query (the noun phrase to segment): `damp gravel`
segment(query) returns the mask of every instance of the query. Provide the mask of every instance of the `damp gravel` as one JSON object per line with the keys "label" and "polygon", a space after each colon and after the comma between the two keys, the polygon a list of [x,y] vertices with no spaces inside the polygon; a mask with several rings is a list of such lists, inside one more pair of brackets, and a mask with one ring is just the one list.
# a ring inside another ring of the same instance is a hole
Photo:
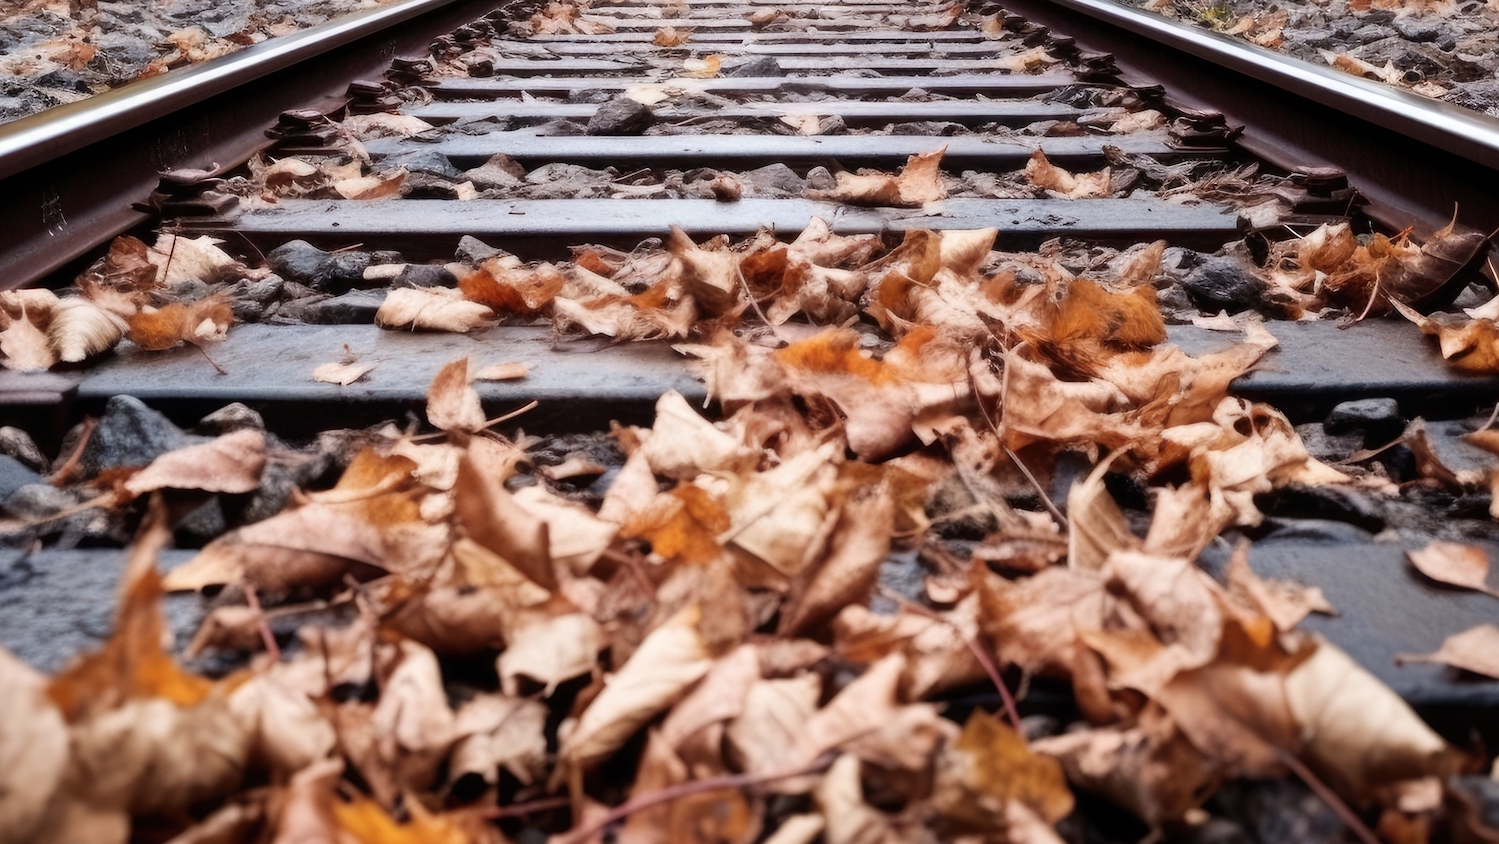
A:
{"label": "damp gravel", "polygon": [[132,82],[221,56],[260,42],[323,23],[349,13],[375,8],[394,0],[132,0],[123,3],[102,0],[35,0],[19,3],[0,3],[0,123],[16,120],[62,104],[74,102]]}
{"label": "damp gravel", "polygon": [[1268,2],[1261,0],[1124,0],[1129,4],[1233,36],[1302,60],[1339,69],[1499,117],[1499,7],[1475,0],[1319,0]]}

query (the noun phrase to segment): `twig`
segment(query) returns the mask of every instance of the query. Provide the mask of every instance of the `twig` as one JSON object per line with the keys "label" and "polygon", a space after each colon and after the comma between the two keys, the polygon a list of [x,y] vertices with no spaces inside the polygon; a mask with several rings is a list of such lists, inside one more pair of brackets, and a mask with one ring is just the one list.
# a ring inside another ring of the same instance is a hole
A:
{"label": "twig", "polygon": [[561,808],[566,808],[572,803],[569,797],[553,797],[540,799],[523,803],[488,808],[479,813],[480,817],[487,819],[496,819],[512,817],[518,817]]}
{"label": "twig", "polygon": [[748,773],[715,777],[682,783],[664,788],[633,798],[614,808],[597,821],[558,839],[558,844],[581,844],[610,825],[635,813],[683,798],[714,791],[745,788],[777,780],[819,773],[830,768],[837,755],[829,751],[809,765],[797,769],[757,774]]}
{"label": "twig", "polygon": [[73,471],[76,467],[97,426],[97,420],[89,418],[84,421],[80,437],[73,451],[62,465],[50,476],[49,481],[53,486],[60,487],[67,483]]}
{"label": "twig", "polygon": [[217,364],[202,346],[196,343],[191,343],[220,375],[228,375],[227,371]]}
{"label": "twig", "polygon": [[1020,470],[1033,487],[1041,499],[1043,504],[1047,510],[1058,523],[1063,531],[1070,530],[1069,523],[1066,517],[1053,502],[1041,484],[1028,468],[1008,446],[1002,446],[1003,450],[1010,459]]}
{"label": "twig", "polygon": [[910,600],[905,596],[886,586],[881,586],[881,593],[913,613],[948,625],[956,631],[995,687],[1002,700],[1008,718],[1023,743],[1028,745],[1022,729],[1015,699],[1008,689],[997,667],[984,650],[976,637],[968,637],[956,623],[929,608]]}
{"label": "twig", "polygon": [[247,603],[257,614],[257,626],[267,652],[273,664],[281,662],[281,653],[268,623],[267,618],[258,598],[257,590],[252,584],[246,583],[244,589]]}
{"label": "twig", "polygon": [[1363,844],[1379,844],[1379,840],[1345,802],[1296,757],[1287,751],[1279,751],[1280,761],[1294,773],[1321,799],[1331,808]]}

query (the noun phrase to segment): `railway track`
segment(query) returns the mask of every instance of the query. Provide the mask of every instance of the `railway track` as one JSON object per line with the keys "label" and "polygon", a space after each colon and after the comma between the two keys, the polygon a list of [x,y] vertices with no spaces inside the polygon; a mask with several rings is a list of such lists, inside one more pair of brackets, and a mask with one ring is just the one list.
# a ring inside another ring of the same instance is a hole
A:
{"label": "railway track", "polygon": [[[1499,682],[1397,655],[1436,651],[1445,638],[1496,618],[1491,595],[1447,588],[1411,570],[1406,553],[1436,538],[1496,549],[1484,477],[1493,459],[1464,440],[1499,399],[1499,377],[1453,371],[1414,326],[1397,317],[1357,322],[1359,304],[1333,303],[1323,319],[1295,320],[1305,303],[1211,270],[1229,259],[1270,268],[1300,237],[1343,224],[1364,237],[1409,228],[1430,244],[1459,205],[1459,234],[1498,226],[1491,120],[1405,98],[1093,0],[952,6],[890,2],[772,3],[767,0],[597,1],[574,4],[397,3],[340,29],[335,53],[315,30],[283,51],[192,71],[228,93],[168,82],[0,128],[0,177],[16,199],[3,214],[18,235],[0,260],[11,284],[67,285],[88,267],[96,284],[115,284],[126,256],[98,264],[111,237],[134,232],[166,254],[154,305],[228,296],[235,322],[221,341],[150,351],[130,340],[80,366],[0,374],[4,421],[27,431],[51,460],[28,469],[11,458],[7,508],[19,547],[0,571],[0,642],[50,672],[107,634],[108,599],[140,507],[94,520],[74,485],[132,465],[98,457],[105,430],[146,438],[137,463],[200,436],[260,426],[287,445],[276,484],[328,487],[349,459],[325,433],[401,419],[413,435],[435,379],[454,360],[517,366],[523,377],[473,383],[487,418],[520,410],[539,478],[558,466],[598,460],[599,484],[549,480],[550,488],[595,505],[619,473],[618,452],[600,445],[611,423],[659,427],[663,394],[721,415],[742,406],[730,369],[704,370],[672,344],[709,344],[708,332],[602,317],[648,293],[662,266],[710,266],[726,240],[757,256],[810,231],[870,260],[830,272],[876,276],[933,233],[999,230],[985,267],[1023,285],[1046,285],[1048,270],[1114,285],[1152,241],[1170,342],[1200,357],[1234,346],[1246,323],[1202,318],[1219,308],[1266,311],[1278,348],[1233,381],[1232,395],[1278,408],[1316,459],[1358,470],[1359,484],[1268,483],[1253,499],[1267,521],[1239,526],[1255,572],[1319,586],[1339,615],[1308,617],[1302,626],[1341,647],[1451,741],[1482,757],[1498,741]],[[848,309],[771,320],[781,288],[739,269],[739,288],[695,289],[697,313],[763,349],[795,348],[835,324],[881,356],[930,316],[855,294]],[[1001,434],[988,470],[1008,484],[1000,499],[1070,529],[1086,516],[1076,492],[1102,439],[1031,452]],[[944,605],[899,579],[945,572],[953,549],[972,553],[1005,529],[956,521],[936,540],[893,552],[875,599]],[[1474,234],[1460,260],[1411,302],[1425,309],[1473,305],[1483,288],[1484,238]],[[229,496],[179,525],[177,542],[192,548],[274,513],[272,504]],[[403,296],[428,309],[476,299],[492,308],[462,332],[393,312]],[[1146,462],[1107,481],[1138,533],[1150,522],[1151,499]],[[183,645],[209,608],[245,600],[233,587],[216,598],[172,595],[169,615]],[[834,398],[859,457],[949,453],[958,435],[926,432],[888,452],[860,450],[848,405]],[[1040,719],[1077,715],[1066,686],[1039,680],[1020,707]],[[1069,833],[1117,840],[1146,831],[1092,804]],[[1017,352],[1006,321],[985,313],[983,352],[1003,374]],[[1233,546],[1223,536],[1199,547],[1202,566],[1222,576]],[[969,684],[948,697],[955,711],[999,703]],[[367,371],[343,385],[312,377],[333,364]],[[300,608],[267,630],[290,646]],[[220,673],[243,663],[242,653],[193,664]],[[75,497],[39,496],[44,474]],[[1234,816],[1259,841],[1274,827]],[[1179,817],[1145,819],[1179,835]],[[550,832],[585,825],[549,815]],[[200,253],[190,245],[206,236],[223,247]],[[514,287],[483,294],[474,278]],[[186,565],[191,552],[168,552],[168,566]],[[648,555],[649,543],[609,553]]]}

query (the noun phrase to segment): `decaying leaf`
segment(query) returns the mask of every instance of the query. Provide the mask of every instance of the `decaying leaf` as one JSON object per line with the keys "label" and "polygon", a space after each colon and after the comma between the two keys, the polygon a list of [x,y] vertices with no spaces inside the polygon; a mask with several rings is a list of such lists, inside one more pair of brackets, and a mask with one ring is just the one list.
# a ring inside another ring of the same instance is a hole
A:
{"label": "decaying leaf", "polygon": [[1499,591],[1488,586],[1489,561],[1483,549],[1476,546],[1443,541],[1433,541],[1423,549],[1406,551],[1407,558],[1415,568],[1428,577],[1444,584],[1486,593],[1499,598]]}
{"label": "decaying leaf", "polygon": [[1492,624],[1482,624],[1447,637],[1437,651],[1425,655],[1401,654],[1395,658],[1400,662],[1429,662],[1447,665],[1477,674],[1499,679],[1499,626]]}
{"label": "decaying leaf", "polygon": [[426,330],[465,333],[488,324],[492,318],[492,311],[484,305],[464,299],[461,291],[443,288],[398,288],[390,291],[376,314],[376,323],[386,329]]}
{"label": "decaying leaf", "polygon": [[836,186],[818,197],[852,204],[903,207],[915,207],[946,198],[947,194],[941,179],[941,160],[946,151],[945,146],[933,151],[912,155],[900,172],[894,175],[882,174],[857,175],[838,172]]}

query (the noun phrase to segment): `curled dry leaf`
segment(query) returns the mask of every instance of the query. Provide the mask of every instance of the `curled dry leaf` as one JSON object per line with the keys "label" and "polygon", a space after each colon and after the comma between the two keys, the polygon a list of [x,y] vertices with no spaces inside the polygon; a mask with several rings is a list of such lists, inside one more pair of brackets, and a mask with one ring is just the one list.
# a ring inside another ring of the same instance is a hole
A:
{"label": "curled dry leaf", "polygon": [[955,742],[939,756],[933,796],[934,807],[950,821],[971,832],[981,834],[1003,828],[1009,804],[1018,803],[1048,824],[1054,824],[1072,812],[1074,801],[1061,766],[1054,757],[1033,754],[1022,737],[1009,726],[980,709],[975,709]]}
{"label": "curled dry leaf", "polygon": [[447,433],[477,433],[487,427],[487,420],[477,393],[470,384],[468,372],[468,359],[464,358],[445,365],[434,378],[429,388],[427,398],[427,417],[433,426]]}
{"label": "curled dry leaf", "polygon": [[1477,674],[1499,679],[1499,626],[1490,623],[1476,626],[1468,630],[1446,637],[1438,651],[1424,655],[1402,654],[1396,656],[1398,662],[1429,662],[1447,665]]}
{"label": "curled dry leaf", "polygon": [[944,145],[939,149],[910,156],[904,168],[897,174],[856,175],[842,172],[838,173],[835,187],[815,197],[854,204],[902,207],[915,207],[946,198],[947,194],[941,180],[941,160],[947,149]]}
{"label": "curled dry leaf", "polygon": [[376,314],[375,322],[382,328],[439,331],[465,333],[488,324],[493,316],[492,310],[484,305],[464,299],[461,291],[444,288],[399,288],[390,291]]}
{"label": "curled dry leaf", "polygon": [[340,386],[347,386],[361,380],[379,365],[379,361],[363,363],[357,362],[333,362],[322,364],[315,368],[313,372],[313,381],[336,384]]}
{"label": "curled dry leaf", "polygon": [[1301,730],[1303,745],[1299,755],[1342,795],[1367,795],[1375,787],[1434,774],[1447,775],[1457,762],[1453,752],[1400,697],[1336,647],[1319,638],[1315,653],[1286,676],[1285,687],[1290,708]]}
{"label": "curled dry leaf", "polygon": [[78,362],[111,349],[124,337],[129,327],[124,319],[82,298],[71,297],[60,300],[53,310],[51,324],[48,331],[48,338],[61,362]]}
{"label": "curled dry leaf", "polygon": [[1112,191],[1110,169],[1106,168],[1096,173],[1076,175],[1052,164],[1041,149],[1037,148],[1027,163],[1024,173],[1030,183],[1049,192],[1070,199],[1089,198],[1109,195]]}
{"label": "curled dry leaf", "polygon": [[0,723],[0,829],[5,841],[31,842],[64,775],[69,753],[69,733],[61,714],[47,695],[45,678],[6,650],[0,647],[0,703],[7,715]]}
{"label": "curled dry leaf", "polygon": [[472,373],[472,380],[479,381],[506,381],[524,379],[528,374],[532,364],[520,362],[490,364]]}
{"label": "curled dry leaf", "polygon": [[232,307],[226,296],[213,296],[188,305],[173,303],[158,309],[145,307],[130,318],[128,338],[145,351],[160,351],[176,347],[184,342],[199,345],[224,340],[233,321]]}
{"label": "curled dry leaf", "polygon": [[141,495],[160,489],[192,489],[210,492],[235,493],[253,492],[260,487],[260,477],[266,461],[265,435],[260,431],[246,428],[217,438],[209,442],[173,450],[160,456],[125,482],[125,489],[133,495]]}
{"label": "curled dry leaf", "polygon": [[712,78],[717,76],[721,67],[722,57],[717,54],[711,54],[702,58],[691,58],[684,60],[683,65],[684,76],[695,78]]}
{"label": "curled dry leaf", "polygon": [[667,47],[676,47],[688,42],[693,30],[689,28],[679,29],[667,26],[657,30],[653,38],[653,42],[656,46]]}
{"label": "curled dry leaf", "polygon": [[610,678],[604,689],[583,712],[573,730],[563,737],[559,754],[566,765],[582,769],[592,768],[626,742],[639,728],[673,704],[712,667],[713,663],[698,628],[703,613],[695,604],[678,613],[649,634],[624,665]]}
{"label": "curled dry leaf", "polygon": [[1487,555],[1483,549],[1476,546],[1443,541],[1433,541],[1423,549],[1406,551],[1407,558],[1418,571],[1434,580],[1449,585],[1481,592],[1499,597],[1499,591],[1488,586],[1489,563]]}

